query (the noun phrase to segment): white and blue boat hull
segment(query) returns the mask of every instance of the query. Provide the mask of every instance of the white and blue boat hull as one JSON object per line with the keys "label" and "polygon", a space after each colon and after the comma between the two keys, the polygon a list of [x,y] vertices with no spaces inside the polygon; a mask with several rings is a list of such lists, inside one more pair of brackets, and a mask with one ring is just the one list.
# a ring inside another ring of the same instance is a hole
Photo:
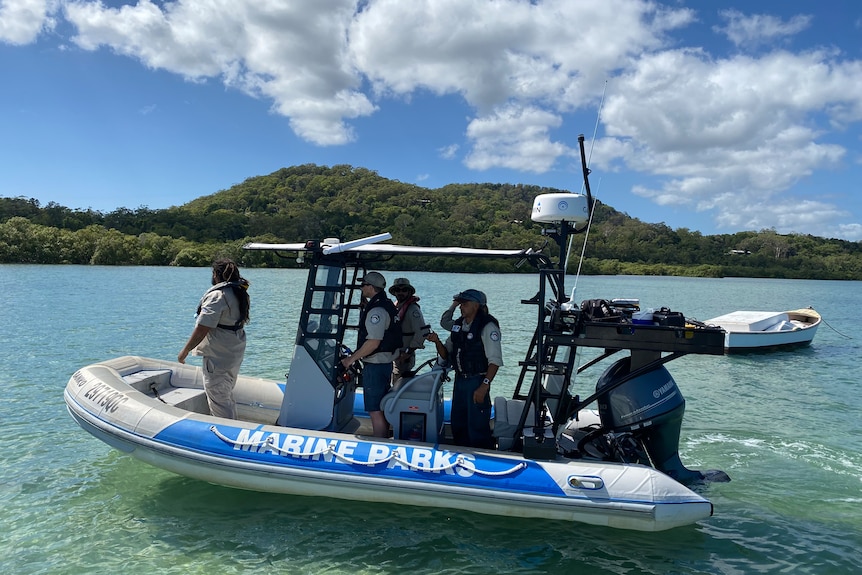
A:
{"label": "white and blue boat hull", "polygon": [[[517,453],[470,449],[438,444],[378,439],[361,435],[275,426],[283,385],[269,380],[241,377],[236,389],[240,415],[245,421],[222,419],[188,409],[188,405],[203,401],[199,368],[176,363],[127,357],[85,367],[75,373],[66,387],[65,398],[69,412],[81,427],[109,445],[154,466],[182,475],[220,485],[265,492],[460,509],[494,515],[563,520],[635,530],[658,531],[694,523],[712,515],[712,503],[659,471],[643,465],[558,458],[554,461],[532,461]],[[148,392],[139,375],[159,372],[170,378],[170,393]],[[176,395],[181,401],[173,406],[168,395]]]}

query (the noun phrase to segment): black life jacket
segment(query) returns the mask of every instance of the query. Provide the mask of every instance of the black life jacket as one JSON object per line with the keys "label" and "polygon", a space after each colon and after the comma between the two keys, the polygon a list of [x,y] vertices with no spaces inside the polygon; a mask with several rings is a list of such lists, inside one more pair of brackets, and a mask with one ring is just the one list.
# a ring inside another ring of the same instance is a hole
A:
{"label": "black life jacket", "polygon": [[360,314],[358,332],[357,349],[361,348],[368,337],[367,330],[365,324],[368,311],[378,307],[384,309],[389,316],[389,326],[384,332],[383,338],[377,348],[373,353],[384,352],[392,352],[398,349],[402,346],[402,331],[397,310],[392,302],[385,295],[382,290],[370,299]]}
{"label": "black life jacket", "polygon": [[489,322],[495,324],[499,328],[499,322],[491,314],[479,313],[474,319],[468,333],[462,329],[464,318],[460,318],[453,323],[460,328],[456,330],[453,326],[450,336],[453,346],[454,365],[460,374],[473,375],[487,372],[488,362],[481,336],[483,329]]}

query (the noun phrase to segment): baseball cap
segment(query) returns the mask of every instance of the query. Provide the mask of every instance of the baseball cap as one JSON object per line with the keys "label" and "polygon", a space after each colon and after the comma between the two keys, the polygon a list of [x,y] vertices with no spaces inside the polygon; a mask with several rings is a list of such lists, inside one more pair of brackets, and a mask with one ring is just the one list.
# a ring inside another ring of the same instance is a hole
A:
{"label": "baseball cap", "polygon": [[386,281],[384,277],[380,273],[371,271],[373,272],[369,272],[362,278],[361,283],[370,285],[380,289],[384,289],[386,285]]}
{"label": "baseball cap", "polygon": [[461,302],[462,301],[471,301],[479,303],[481,305],[486,305],[487,301],[484,293],[478,290],[472,289],[467,289],[453,296],[453,300]]}

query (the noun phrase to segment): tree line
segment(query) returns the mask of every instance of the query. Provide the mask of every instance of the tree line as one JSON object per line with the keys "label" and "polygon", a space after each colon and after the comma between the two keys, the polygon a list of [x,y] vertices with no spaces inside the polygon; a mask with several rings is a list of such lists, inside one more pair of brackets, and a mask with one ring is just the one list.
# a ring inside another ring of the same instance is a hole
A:
{"label": "tree line", "polygon": [[[398,244],[490,248],[539,248],[543,245],[542,226],[529,220],[534,196],[563,190],[518,184],[452,184],[434,190],[383,178],[371,170],[344,165],[328,167],[310,164],[280,169],[272,174],[250,178],[232,187],[182,205],[158,210],[120,208],[110,213],[72,209],[53,203],[42,206],[35,198],[0,198],[0,263],[208,266],[215,257],[230,256],[245,266],[288,267],[298,265],[268,252],[247,252],[241,248],[247,241],[292,242],[332,237],[349,240],[389,231]],[[771,229],[710,236],[684,228],[674,230],[663,223],[646,223],[599,202],[587,240],[582,274],[680,275],[714,277],[730,276],[862,280],[862,243],[800,234],[779,234]],[[448,271],[513,271],[511,262],[487,260],[469,261],[440,258],[395,260],[387,266],[393,269],[422,269]],[[580,247],[572,252],[575,260],[581,252]]]}

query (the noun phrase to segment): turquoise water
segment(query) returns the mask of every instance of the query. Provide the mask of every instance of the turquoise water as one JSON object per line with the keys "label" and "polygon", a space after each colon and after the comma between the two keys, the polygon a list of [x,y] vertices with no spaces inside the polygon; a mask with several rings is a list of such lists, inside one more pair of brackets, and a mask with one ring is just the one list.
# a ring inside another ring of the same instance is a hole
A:
{"label": "turquoise water", "polygon": [[[129,354],[174,359],[191,330],[195,306],[210,277],[207,269],[1,265],[0,290],[3,295],[0,370],[3,394],[0,404],[0,572],[13,574],[292,573],[542,573],[639,574],[854,573],[862,570],[862,409],[859,311],[862,307],[862,282],[630,277],[618,276],[580,278],[576,300],[598,297],[639,297],[643,307],[667,306],[703,320],[737,309],[779,310],[813,305],[826,318],[811,347],[799,351],[724,357],[688,356],[667,364],[688,401],[681,442],[681,458],[690,468],[723,468],[734,480],[701,489],[715,503],[715,516],[693,526],[655,534],[620,531],[575,524],[483,516],[464,512],[242,492],[174,476],[115,452],[77,427],[66,412],[61,392],[75,369],[98,360]],[[457,291],[474,286],[487,292],[491,311],[502,321],[506,367],[494,383],[496,392],[510,391],[534,321],[536,308],[520,305],[520,299],[536,293],[533,276],[410,273],[428,318],[435,319]],[[253,304],[244,374],[281,379],[288,370],[304,273],[285,270],[247,270]],[[580,375],[577,393],[590,393],[601,368]]]}

